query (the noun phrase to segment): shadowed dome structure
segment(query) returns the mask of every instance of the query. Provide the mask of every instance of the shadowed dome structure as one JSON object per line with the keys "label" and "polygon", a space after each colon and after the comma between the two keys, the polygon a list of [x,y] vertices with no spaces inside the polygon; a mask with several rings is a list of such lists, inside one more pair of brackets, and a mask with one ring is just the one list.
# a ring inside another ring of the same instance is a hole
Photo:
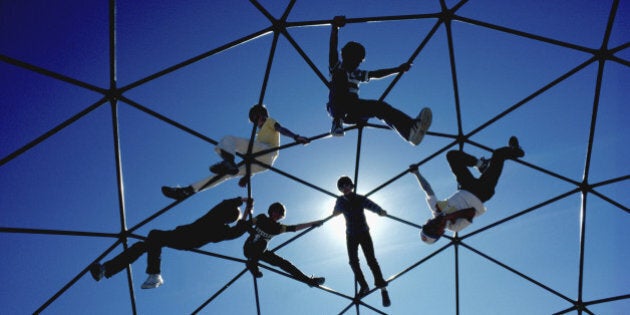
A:
{"label": "shadowed dome structure", "polygon": [[[0,313],[99,314],[510,314],[620,314],[630,308],[630,246],[630,181],[628,107],[630,96],[630,2],[617,0],[527,1],[474,0],[392,1],[216,0],[177,4],[167,1],[67,1],[62,5],[44,1],[5,1],[0,4],[1,139],[0,144],[0,248],[2,252]],[[279,201],[287,208],[285,225],[327,218],[322,227],[276,236],[269,247],[305,272],[326,277],[325,286],[310,288],[279,269],[261,262],[262,278],[255,279],[246,269],[242,248],[246,236],[184,252],[165,247],[162,253],[163,287],[143,291],[145,256],[119,274],[95,283],[88,270],[93,261],[106,261],[148,235],[150,229],[170,229],[193,221],[221,200],[247,195],[255,199],[254,214],[266,213],[268,206]],[[424,107],[432,108],[433,123],[422,143],[414,148],[375,118],[362,125],[347,125],[345,137],[330,137],[330,121],[325,109],[328,93],[328,49],[332,17],[345,14],[348,24],[339,29],[339,44],[357,40],[367,49],[361,69],[372,70],[413,62],[410,71],[361,85],[361,97],[384,100],[413,117]],[[431,214],[409,166],[416,163],[442,200],[458,189],[445,157],[448,150],[463,150],[474,155],[489,157],[493,149],[507,144],[509,136],[516,135],[527,154],[506,164],[494,198],[486,203],[487,212],[459,234],[447,234],[431,246],[420,242],[419,229]],[[252,104],[263,104],[280,124],[312,140],[305,147],[283,136],[278,160],[243,188],[233,179],[177,202],[160,195],[160,185],[187,185],[209,175],[208,166],[220,160],[213,147],[226,134],[252,138],[256,132],[247,115]],[[358,191],[388,210],[385,217],[367,214],[376,253],[387,282],[393,305],[383,308],[377,289],[362,299],[354,298],[357,289],[347,259],[343,219],[331,216],[340,175],[351,177]]]}

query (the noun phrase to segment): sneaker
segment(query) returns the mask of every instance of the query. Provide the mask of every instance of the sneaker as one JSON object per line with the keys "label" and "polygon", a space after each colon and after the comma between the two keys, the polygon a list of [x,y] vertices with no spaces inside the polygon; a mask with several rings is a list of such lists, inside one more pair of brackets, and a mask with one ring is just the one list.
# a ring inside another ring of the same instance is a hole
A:
{"label": "sneaker", "polygon": [[210,167],[210,171],[213,173],[220,175],[226,175],[224,174],[234,175],[238,174],[239,170],[237,166],[233,161],[223,160],[223,161],[215,164]]}
{"label": "sneaker", "polygon": [[247,176],[246,176],[239,178],[238,185],[241,187],[246,187],[246,185],[247,185],[249,181]]}
{"label": "sneaker", "polygon": [[428,130],[432,122],[432,111],[428,108],[423,108],[419,114],[414,121],[413,125],[411,127],[410,132],[408,137],[408,141],[412,143],[414,146],[419,144]]}
{"label": "sneaker", "polygon": [[164,196],[177,200],[182,200],[194,194],[194,190],[191,186],[183,187],[184,188],[178,187],[173,187],[163,186],[162,185],[161,190]]}
{"label": "sneaker", "polygon": [[310,280],[307,282],[309,282],[309,286],[319,286],[324,284],[325,282],[325,278],[323,277],[317,277],[311,276]]}
{"label": "sneaker", "polygon": [[90,272],[95,281],[100,281],[105,275],[105,270],[104,266],[99,263],[93,263],[90,267]]}
{"label": "sneaker", "polygon": [[365,286],[366,287],[361,287],[358,293],[357,294],[358,297],[363,297],[369,294],[369,290],[370,292],[369,287]]}
{"label": "sneaker", "polygon": [[509,140],[509,147],[514,150],[514,153],[516,157],[523,157],[525,154],[523,150],[519,145],[519,143],[517,137],[513,136],[511,136]]}
{"label": "sneaker", "polygon": [[160,274],[149,274],[149,276],[142,285],[141,288],[144,289],[151,289],[156,288],[162,285],[164,282]]}
{"label": "sneaker", "polygon": [[334,119],[332,123],[331,131],[330,132],[332,136],[336,137],[340,137],[344,136],[344,131],[342,121],[339,119]]}
{"label": "sneaker", "polygon": [[489,167],[490,163],[491,160],[483,157],[480,157],[478,160],[477,165],[474,166],[479,170],[479,172],[483,174]]}
{"label": "sneaker", "polygon": [[250,271],[255,278],[262,278],[263,276],[263,274],[259,269],[257,264],[250,261],[248,261],[246,265],[248,270]]}
{"label": "sneaker", "polygon": [[381,290],[382,299],[382,303],[384,307],[388,307],[391,305],[391,301],[389,297],[388,291],[386,290]]}

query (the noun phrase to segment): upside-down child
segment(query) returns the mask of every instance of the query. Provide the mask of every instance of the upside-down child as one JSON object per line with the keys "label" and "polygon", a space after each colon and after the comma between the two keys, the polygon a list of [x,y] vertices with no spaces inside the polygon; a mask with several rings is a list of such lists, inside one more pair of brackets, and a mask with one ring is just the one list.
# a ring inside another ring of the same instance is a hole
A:
{"label": "upside-down child", "polygon": [[[458,185],[458,190],[451,196],[445,200],[439,201],[428,181],[419,173],[417,165],[410,166],[410,172],[414,174],[426,196],[426,201],[432,213],[432,218],[428,219],[422,228],[421,235],[422,241],[428,244],[436,242],[444,233],[446,229],[455,232],[460,231],[472,223],[474,218],[486,212],[484,202],[488,201],[493,195],[504,165],[505,160],[519,158],[524,156],[524,152],[520,146],[517,138],[512,136],[509,140],[508,146],[495,149],[490,159],[478,158],[462,151],[449,151],[446,156],[451,169],[456,178]],[[476,167],[482,175],[478,178],[474,177],[468,167]]]}

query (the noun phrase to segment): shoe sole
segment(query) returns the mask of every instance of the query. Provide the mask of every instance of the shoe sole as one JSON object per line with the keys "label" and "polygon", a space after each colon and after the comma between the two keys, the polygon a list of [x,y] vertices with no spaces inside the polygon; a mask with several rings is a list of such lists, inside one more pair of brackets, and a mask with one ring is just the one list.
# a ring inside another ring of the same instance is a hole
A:
{"label": "shoe sole", "polygon": [[508,146],[514,150],[515,155],[517,158],[524,157],[524,151],[520,146],[518,139],[514,136],[511,136],[509,140]]}
{"label": "shoe sole", "polygon": [[209,168],[211,172],[217,175],[235,175],[239,173],[239,169],[237,168],[231,169],[233,168],[227,168],[222,165],[219,163],[213,165]]}
{"label": "shoe sole", "polygon": [[421,110],[420,114],[416,117],[414,125],[412,126],[412,130],[415,130],[415,133],[409,137],[409,142],[414,145],[418,145],[422,141],[425,134],[431,126],[432,120],[432,112],[430,108],[426,107]]}
{"label": "shoe sole", "polygon": [[388,295],[383,295],[382,298],[382,305],[385,307],[389,307],[391,305],[391,301]]}
{"label": "shoe sole", "polygon": [[140,287],[143,289],[153,289],[157,288],[163,284],[163,281],[162,283],[158,283],[151,285],[146,285],[144,284]]}

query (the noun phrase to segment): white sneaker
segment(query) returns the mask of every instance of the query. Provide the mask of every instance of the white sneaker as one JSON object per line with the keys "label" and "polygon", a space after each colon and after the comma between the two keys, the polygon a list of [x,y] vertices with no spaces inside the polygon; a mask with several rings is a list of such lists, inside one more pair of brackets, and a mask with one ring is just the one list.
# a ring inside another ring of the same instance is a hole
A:
{"label": "white sneaker", "polygon": [[344,136],[345,131],[344,133],[343,125],[342,121],[339,119],[334,119],[332,123],[331,130],[331,135],[335,137],[340,137]]}
{"label": "white sneaker", "polygon": [[479,170],[479,172],[483,174],[489,167],[491,160],[483,157],[480,157],[478,160],[477,165],[474,166]]}
{"label": "white sneaker", "polygon": [[414,145],[418,145],[422,140],[425,134],[428,130],[432,122],[432,112],[430,108],[426,107],[421,110],[421,111],[414,121],[414,123],[411,127],[408,139],[409,143],[410,142]]}
{"label": "white sneaker", "polygon": [[144,289],[151,289],[156,288],[162,285],[164,282],[160,274],[149,274],[149,276],[146,281],[142,284],[141,288]]}

